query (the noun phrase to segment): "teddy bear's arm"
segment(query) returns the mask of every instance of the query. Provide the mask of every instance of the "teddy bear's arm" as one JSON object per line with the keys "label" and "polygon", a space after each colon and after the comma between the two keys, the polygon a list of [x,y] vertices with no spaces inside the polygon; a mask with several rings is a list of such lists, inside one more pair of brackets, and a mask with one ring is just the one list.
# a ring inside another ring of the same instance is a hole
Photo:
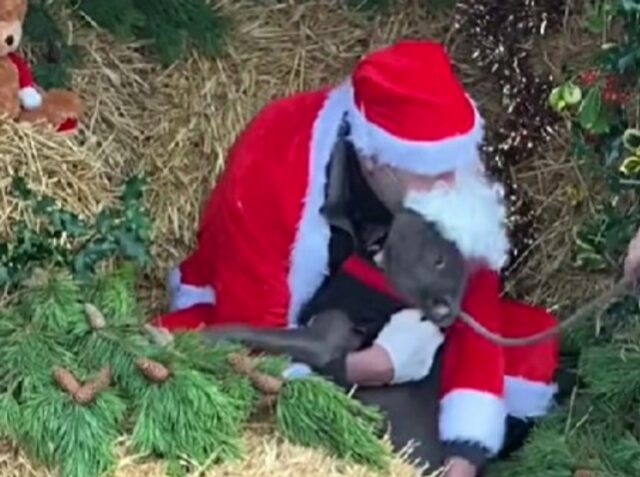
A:
{"label": "teddy bear's arm", "polygon": [[11,60],[17,69],[19,80],[19,98],[22,105],[26,110],[33,110],[39,108],[42,104],[42,95],[37,91],[31,69],[25,59],[15,53],[12,53],[8,55]]}

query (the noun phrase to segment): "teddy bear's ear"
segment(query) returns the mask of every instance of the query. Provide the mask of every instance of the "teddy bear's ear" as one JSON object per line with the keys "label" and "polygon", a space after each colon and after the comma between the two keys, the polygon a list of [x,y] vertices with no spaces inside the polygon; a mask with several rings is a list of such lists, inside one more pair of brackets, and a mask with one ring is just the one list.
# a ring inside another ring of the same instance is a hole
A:
{"label": "teddy bear's ear", "polygon": [[0,0],[0,21],[13,22],[18,21],[21,23],[23,23],[25,19],[28,7],[28,0]]}

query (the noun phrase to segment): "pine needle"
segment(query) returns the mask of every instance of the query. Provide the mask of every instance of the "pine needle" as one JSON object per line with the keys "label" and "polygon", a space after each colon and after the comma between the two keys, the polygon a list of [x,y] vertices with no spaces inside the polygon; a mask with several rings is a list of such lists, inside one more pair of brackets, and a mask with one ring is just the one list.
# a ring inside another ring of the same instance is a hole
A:
{"label": "pine needle", "polygon": [[94,403],[88,406],[81,406],[74,402],[72,397],[54,387],[49,387],[36,394],[31,395],[21,406],[22,412],[21,425],[19,434],[20,440],[35,459],[51,467],[60,467],[60,477],[85,477],[102,475],[115,467],[116,459],[113,449],[126,408],[125,404],[116,394],[109,390],[101,392]]}
{"label": "pine needle", "polygon": [[56,333],[71,329],[84,319],[84,312],[81,303],[81,292],[80,287],[67,271],[61,270],[47,277],[45,282],[27,289],[22,297],[20,305],[21,311],[30,322],[45,331]]}
{"label": "pine needle", "polygon": [[588,392],[601,400],[614,404],[619,408],[627,408],[640,397],[640,374],[638,370],[640,366],[640,353],[635,349],[624,350],[619,346],[613,345],[593,346],[583,351],[580,362],[580,370],[588,386]]}
{"label": "pine needle", "polygon": [[391,451],[380,438],[383,420],[381,415],[374,408],[368,407],[352,399],[333,383],[319,377],[310,377],[287,381],[279,397],[276,414],[279,432],[293,443],[305,446],[328,449],[335,456],[352,460],[378,470],[384,470],[388,468],[391,455]]}
{"label": "pine needle", "polygon": [[[138,371],[135,364],[135,359],[144,353],[148,345],[141,336],[129,334],[120,336],[111,334],[111,332],[93,331],[77,341],[78,360],[81,365],[91,369],[98,369],[106,365],[111,367],[115,383],[123,392],[127,396],[134,396],[142,392],[149,384],[146,380]],[[136,350],[135,355],[131,350]]]}
{"label": "pine needle", "polygon": [[92,283],[87,292],[89,302],[93,304],[101,311],[110,327],[114,327],[129,324],[139,324],[142,320],[142,315],[135,292],[136,278],[136,270],[132,264],[126,264],[111,272],[98,276]]}
{"label": "pine needle", "polygon": [[[237,410],[236,414],[239,420],[239,424],[245,422],[253,413],[258,403],[260,393],[252,384],[248,377],[235,372],[230,365],[227,358],[231,353],[245,351],[243,346],[232,343],[218,343],[214,345],[209,345],[205,343],[200,333],[190,332],[176,336],[173,352],[178,353],[178,357],[182,357],[183,362],[211,376],[233,404]],[[175,358],[175,354],[170,355]]]}
{"label": "pine needle", "polygon": [[236,407],[211,379],[199,372],[180,366],[171,378],[163,383],[150,384],[136,399],[135,423],[131,439],[131,445],[135,452],[154,455],[173,460],[184,458],[202,465],[239,458],[242,452],[241,431]]}

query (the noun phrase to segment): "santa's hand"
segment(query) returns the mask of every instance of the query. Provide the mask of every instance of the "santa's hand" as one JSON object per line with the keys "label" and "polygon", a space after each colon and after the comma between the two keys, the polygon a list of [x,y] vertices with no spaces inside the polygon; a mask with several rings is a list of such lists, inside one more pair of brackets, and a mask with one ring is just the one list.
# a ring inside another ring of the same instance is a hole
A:
{"label": "santa's hand", "polygon": [[444,336],[438,327],[431,322],[422,319],[422,313],[415,309],[405,309],[393,315],[388,323],[383,329],[375,341],[377,345],[381,347],[389,354],[394,370],[393,384],[419,380],[427,376],[432,366],[436,352],[444,340]]}

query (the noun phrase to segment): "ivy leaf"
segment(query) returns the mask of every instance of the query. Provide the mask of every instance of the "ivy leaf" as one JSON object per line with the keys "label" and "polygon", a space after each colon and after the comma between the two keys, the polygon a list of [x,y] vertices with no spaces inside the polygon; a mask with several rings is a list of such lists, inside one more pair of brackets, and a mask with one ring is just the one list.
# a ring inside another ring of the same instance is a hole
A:
{"label": "ivy leaf", "polygon": [[72,238],[78,238],[88,233],[86,223],[80,217],[75,214],[65,211],[60,212],[60,218],[62,226],[65,232]]}
{"label": "ivy leaf", "polygon": [[126,181],[121,197],[121,198],[124,203],[127,204],[134,202],[140,201],[143,197],[144,190],[146,186],[146,180],[139,176],[135,176]]}
{"label": "ivy leaf", "polygon": [[40,216],[46,216],[51,215],[56,207],[56,203],[54,199],[50,197],[44,197],[37,200],[33,208],[34,213]]}
{"label": "ivy leaf", "polygon": [[11,188],[14,196],[21,200],[25,201],[29,201],[33,197],[33,193],[29,187],[28,187],[26,179],[20,176],[15,176],[12,180]]}
{"label": "ivy leaf", "polygon": [[103,209],[97,214],[95,221],[95,228],[98,234],[104,236],[108,235],[115,225],[116,221],[115,212],[110,209]]}
{"label": "ivy leaf", "polygon": [[130,259],[134,259],[143,263],[146,263],[147,259],[147,254],[145,245],[131,237],[129,234],[123,233],[118,233],[117,236],[121,251],[126,258]]}

